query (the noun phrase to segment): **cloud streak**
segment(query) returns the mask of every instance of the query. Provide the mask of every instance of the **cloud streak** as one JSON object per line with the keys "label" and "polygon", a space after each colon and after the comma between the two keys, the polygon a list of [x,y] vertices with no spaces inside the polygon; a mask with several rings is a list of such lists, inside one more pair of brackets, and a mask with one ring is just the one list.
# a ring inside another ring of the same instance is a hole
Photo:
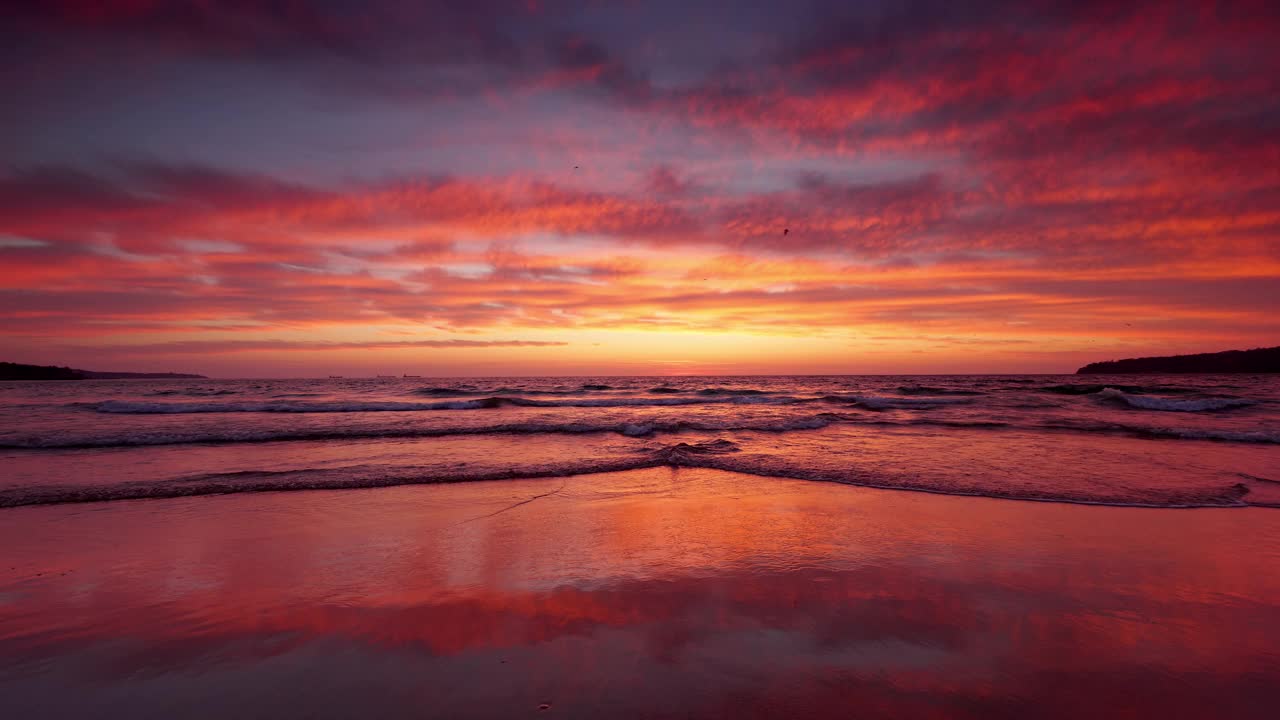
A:
{"label": "cloud streak", "polygon": [[444,339],[438,340],[346,342],[332,341],[244,340],[211,341],[207,340],[177,341],[147,344],[98,346],[95,350],[133,354],[187,355],[211,353],[215,354],[271,351],[322,352],[344,350],[458,349],[524,348],[533,347],[560,347],[569,343],[554,341],[510,340],[486,340]]}

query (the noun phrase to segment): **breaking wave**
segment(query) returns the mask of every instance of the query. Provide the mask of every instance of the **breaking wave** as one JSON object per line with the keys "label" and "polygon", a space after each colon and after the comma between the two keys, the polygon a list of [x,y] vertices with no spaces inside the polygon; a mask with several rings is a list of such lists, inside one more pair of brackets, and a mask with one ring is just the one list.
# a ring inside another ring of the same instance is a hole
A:
{"label": "breaking wave", "polygon": [[1113,387],[1105,387],[1096,394],[1102,399],[1119,401],[1137,409],[1179,412],[1195,412],[1216,411],[1253,405],[1257,403],[1248,399],[1219,397],[1201,398],[1168,398],[1155,396],[1135,395]]}
{"label": "breaking wave", "polygon": [[1040,387],[1041,392],[1064,395],[1093,395],[1108,389],[1113,389],[1133,394],[1157,393],[1174,394],[1186,394],[1198,392],[1195,388],[1164,386],[1145,386],[1102,384],[1066,384]]}

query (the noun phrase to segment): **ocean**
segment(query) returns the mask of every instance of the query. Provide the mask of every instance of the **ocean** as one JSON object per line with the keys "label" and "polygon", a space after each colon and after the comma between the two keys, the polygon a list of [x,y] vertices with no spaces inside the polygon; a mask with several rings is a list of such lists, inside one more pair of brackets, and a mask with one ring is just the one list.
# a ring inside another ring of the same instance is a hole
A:
{"label": "ocean", "polygon": [[0,383],[0,507],[274,491],[295,491],[561,476],[668,466],[707,468],[770,477],[1009,499],[1159,507],[1280,506],[1280,377],[1272,375],[992,376],[794,376],[119,380]]}

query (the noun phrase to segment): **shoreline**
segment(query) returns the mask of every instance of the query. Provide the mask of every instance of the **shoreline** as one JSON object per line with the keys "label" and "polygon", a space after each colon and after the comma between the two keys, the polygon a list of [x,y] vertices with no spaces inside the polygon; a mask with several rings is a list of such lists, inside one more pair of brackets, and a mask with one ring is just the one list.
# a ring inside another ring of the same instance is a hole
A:
{"label": "shoreline", "polygon": [[[515,474],[505,471],[464,476],[425,478],[421,477],[333,480],[304,484],[272,484],[254,485],[244,482],[237,486],[231,480],[212,480],[201,486],[202,478],[185,478],[168,482],[146,482],[131,486],[80,486],[21,488],[9,491],[0,489],[0,512],[24,508],[171,500],[227,496],[370,490],[405,487],[429,487],[479,483],[495,483],[577,478],[647,470],[706,470],[744,475],[766,481],[795,481],[878,491],[920,493],[949,497],[1032,503],[1149,510],[1239,510],[1252,508],[1264,510],[1280,509],[1280,497],[1276,501],[1175,503],[1161,504],[1010,495],[991,492],[969,492],[908,485],[896,485],[790,474],[784,471],[771,473],[710,465],[639,460],[596,464],[580,470],[558,467],[542,472],[534,470]],[[1275,480],[1239,473],[1241,479],[1256,483],[1274,484]],[[1241,499],[1249,494],[1248,486],[1241,482]],[[283,473],[236,473],[270,476]]]}

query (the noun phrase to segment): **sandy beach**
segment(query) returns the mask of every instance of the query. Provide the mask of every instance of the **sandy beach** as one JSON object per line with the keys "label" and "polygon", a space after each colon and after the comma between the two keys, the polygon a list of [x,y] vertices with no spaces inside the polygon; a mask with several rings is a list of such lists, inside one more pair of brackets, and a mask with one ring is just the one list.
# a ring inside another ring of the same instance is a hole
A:
{"label": "sandy beach", "polygon": [[1268,717],[1280,699],[1280,512],[1254,508],[1179,510],[1094,507],[877,490],[698,469],[657,468],[573,477],[358,490],[273,493],[17,508],[0,511],[0,693],[12,717],[690,717]]}

